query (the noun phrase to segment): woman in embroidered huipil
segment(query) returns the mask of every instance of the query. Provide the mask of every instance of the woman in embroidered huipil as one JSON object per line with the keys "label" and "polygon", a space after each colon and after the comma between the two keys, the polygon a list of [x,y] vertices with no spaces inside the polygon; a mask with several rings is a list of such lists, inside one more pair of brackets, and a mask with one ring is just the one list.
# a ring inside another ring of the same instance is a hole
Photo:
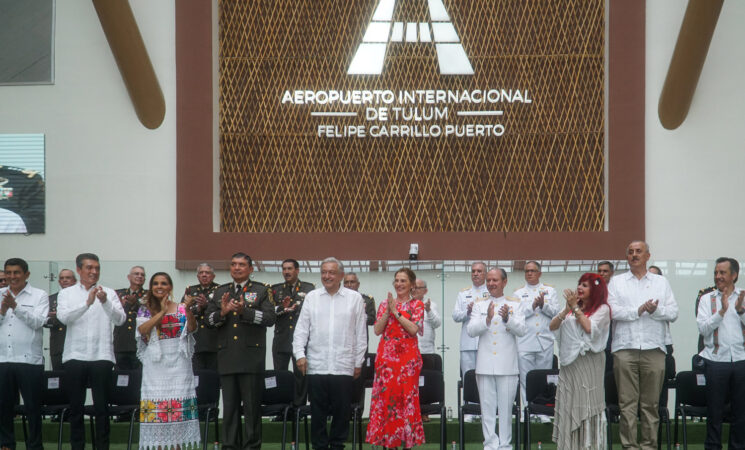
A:
{"label": "woman in embroidered huipil", "polygon": [[415,285],[416,277],[412,269],[402,268],[395,273],[393,285],[396,292],[397,299],[389,293],[388,298],[381,303],[374,328],[376,335],[382,335],[379,345],[375,365],[375,375],[371,400],[370,421],[367,431],[367,442],[387,448],[403,447],[410,448],[425,442],[419,403],[419,377],[422,366],[422,359],[419,351],[417,334],[421,334],[424,309],[423,301],[412,298],[412,290]]}
{"label": "woman in embroidered huipil", "polygon": [[168,274],[159,271],[151,277],[148,291],[145,297],[145,308],[141,308],[137,320],[138,358],[142,361],[143,373],[141,391],[140,430],[139,449],[146,449],[195,447],[199,445],[200,437],[196,396],[196,386],[191,363],[195,341],[192,333],[196,330],[196,321],[190,308],[194,301],[193,297],[187,295],[183,304],[175,303],[172,299],[173,282]]}

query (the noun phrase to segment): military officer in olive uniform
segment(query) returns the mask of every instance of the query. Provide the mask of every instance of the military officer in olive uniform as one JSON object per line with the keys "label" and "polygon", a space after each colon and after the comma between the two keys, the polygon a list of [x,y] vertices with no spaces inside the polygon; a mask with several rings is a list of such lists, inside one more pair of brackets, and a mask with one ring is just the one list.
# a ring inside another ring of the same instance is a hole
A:
{"label": "military officer in olive uniform", "polygon": [[144,301],[144,297],[147,291],[143,287],[145,280],[145,269],[141,266],[133,266],[130,271],[127,277],[130,284],[129,288],[123,288],[115,291],[118,296],[126,316],[125,322],[121,325],[114,328],[113,337],[113,344],[116,363],[115,368],[122,370],[132,370],[141,368],[141,363],[136,355],[137,347],[135,335],[136,321],[139,310]]}
{"label": "military officer in olive uniform", "polygon": [[213,281],[215,277],[214,268],[210,265],[206,263],[202,263],[197,268],[197,277],[200,283],[188,287],[186,291],[189,295],[197,298],[192,308],[198,327],[198,332],[194,335],[196,343],[192,360],[192,365],[194,370],[206,369],[217,371],[217,330],[208,326],[206,315],[207,305],[212,299],[215,291],[219,285]]}
{"label": "military officer in olive uniform", "polygon": [[287,370],[290,359],[292,359],[295,379],[294,404],[298,406],[306,405],[307,395],[307,379],[298,368],[292,355],[292,343],[294,330],[300,313],[305,295],[316,287],[311,283],[298,280],[299,270],[299,263],[294,259],[287,259],[282,262],[282,272],[285,282],[276,284],[272,286],[273,297],[276,303],[276,321],[272,348],[273,364],[275,370]]}
{"label": "military officer in olive uniform", "polygon": [[[66,326],[59,321],[56,316],[57,308],[57,299],[58,293],[49,296],[49,309],[48,318],[43,327],[50,329],[50,355],[52,370],[58,371],[63,370],[62,361],[62,356],[66,332]],[[61,289],[74,285],[77,281],[75,274],[72,270],[66,269],[62,269],[58,276],[58,282]]]}
{"label": "military officer in olive uniform", "polygon": [[[270,286],[252,281],[248,278],[253,271],[252,259],[246,253],[237,253],[232,256],[230,264],[230,272],[233,282],[222,285],[214,292],[212,300],[208,303],[206,315],[209,325],[218,329],[218,369],[221,380],[224,412],[222,441],[224,450],[247,449],[259,449],[261,445],[261,401],[264,388],[264,377],[266,350],[266,328],[274,325],[276,319],[274,303]],[[245,421],[245,432],[242,440],[240,425],[241,406]]]}

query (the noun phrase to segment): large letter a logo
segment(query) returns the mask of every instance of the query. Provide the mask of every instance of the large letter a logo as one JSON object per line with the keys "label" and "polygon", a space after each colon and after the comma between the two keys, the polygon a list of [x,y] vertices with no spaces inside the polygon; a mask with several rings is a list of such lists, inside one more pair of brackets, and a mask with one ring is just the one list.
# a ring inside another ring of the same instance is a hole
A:
{"label": "large letter a logo", "polygon": [[388,45],[398,43],[435,43],[440,73],[444,75],[473,75],[473,69],[447,12],[442,0],[428,0],[430,22],[415,23],[393,22],[393,14],[397,0],[379,0],[379,4],[351,63],[347,73],[351,75],[378,75],[382,73]]}

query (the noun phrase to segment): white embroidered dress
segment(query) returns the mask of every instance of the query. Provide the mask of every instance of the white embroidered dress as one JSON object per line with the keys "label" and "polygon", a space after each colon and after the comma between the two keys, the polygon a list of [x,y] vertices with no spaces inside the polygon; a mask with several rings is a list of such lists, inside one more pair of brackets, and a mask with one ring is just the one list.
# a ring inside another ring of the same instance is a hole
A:
{"label": "white embroidered dress", "polygon": [[143,371],[140,407],[140,431],[139,448],[144,450],[161,448],[166,449],[178,446],[182,449],[199,447],[201,438],[200,434],[196,396],[196,385],[191,363],[195,341],[192,333],[187,333],[185,309],[182,303],[178,308],[177,313],[165,315],[162,320],[160,333],[157,327],[153,327],[149,339],[145,340],[139,332],[139,326],[151,318],[147,308],[141,308],[137,322],[138,358],[142,361]]}

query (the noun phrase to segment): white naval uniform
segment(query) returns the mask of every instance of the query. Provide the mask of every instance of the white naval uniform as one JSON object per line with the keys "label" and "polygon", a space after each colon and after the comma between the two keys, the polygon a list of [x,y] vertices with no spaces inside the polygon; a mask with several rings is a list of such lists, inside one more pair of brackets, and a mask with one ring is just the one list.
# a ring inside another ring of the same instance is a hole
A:
{"label": "white naval uniform", "polygon": [[[476,368],[476,378],[479,394],[482,417],[482,430],[484,437],[484,448],[488,450],[505,449],[512,449],[512,407],[518,385],[519,377],[517,337],[526,335],[527,329],[518,298],[502,296],[498,298],[491,297],[486,301],[481,301],[473,307],[472,318],[467,328],[468,335],[478,339],[478,346]],[[500,308],[506,304],[509,308],[509,317],[506,324],[498,313]],[[494,316],[487,327],[486,321],[488,307],[493,301],[494,305]],[[494,434],[497,413],[501,413],[499,421],[499,434]]]}
{"label": "white naval uniform", "polygon": [[461,375],[470,370],[475,369],[476,365],[476,355],[478,347],[478,338],[469,337],[467,329],[471,315],[468,314],[468,307],[469,303],[474,302],[474,308],[477,301],[488,299],[490,296],[485,283],[480,286],[474,286],[462,290],[458,295],[452,315],[454,321],[462,323],[462,327],[460,341],[460,359]]}
{"label": "white naval uniform", "polygon": [[[518,338],[521,400],[525,405],[526,395],[526,376],[529,371],[539,369],[551,369],[553,360],[555,335],[549,330],[549,325],[554,316],[559,312],[557,293],[553,287],[540,283],[536,285],[527,285],[515,291],[513,295],[519,299],[528,331],[524,336]],[[542,293],[544,293],[544,306],[533,309],[533,301]]]}

